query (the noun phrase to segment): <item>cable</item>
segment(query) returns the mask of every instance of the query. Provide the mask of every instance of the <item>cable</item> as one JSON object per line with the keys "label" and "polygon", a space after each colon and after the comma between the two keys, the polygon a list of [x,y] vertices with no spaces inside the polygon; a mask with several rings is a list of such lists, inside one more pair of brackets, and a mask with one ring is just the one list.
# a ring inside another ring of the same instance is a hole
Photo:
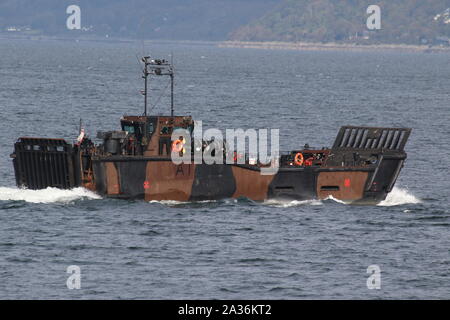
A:
{"label": "cable", "polygon": [[170,84],[170,81],[169,81],[164,88],[161,94],[158,98],[154,105],[152,107],[151,105],[149,110],[150,111],[155,107],[156,107],[162,97],[165,93],[167,89]]}

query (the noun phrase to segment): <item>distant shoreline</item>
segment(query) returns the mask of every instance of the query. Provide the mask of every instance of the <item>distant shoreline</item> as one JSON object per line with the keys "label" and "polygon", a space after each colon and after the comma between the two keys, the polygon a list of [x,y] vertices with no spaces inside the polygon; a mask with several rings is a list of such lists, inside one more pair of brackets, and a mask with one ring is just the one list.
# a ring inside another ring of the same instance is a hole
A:
{"label": "distant shoreline", "polygon": [[199,45],[215,46],[222,48],[247,48],[254,49],[277,50],[319,51],[357,51],[362,52],[385,51],[423,52],[427,53],[438,52],[450,53],[450,47],[438,46],[414,45],[400,44],[385,44],[327,43],[301,42],[289,42],[273,41],[269,42],[235,41],[217,41],[195,40],[175,40],[153,39],[138,39],[118,37],[102,37],[98,36],[76,37],[37,35],[12,35],[0,32],[0,40],[16,40],[37,41],[41,40],[48,41],[61,41],[106,42],[143,43],[147,44],[158,43],[164,44]]}
{"label": "distant shoreline", "polygon": [[316,51],[381,51],[390,50],[412,52],[450,52],[450,47],[433,46],[431,47],[424,45],[391,44],[369,44],[365,45],[353,44],[323,43],[301,42],[261,42],[239,41],[223,41],[218,44],[219,47],[224,48],[244,48],[259,49],[282,50]]}

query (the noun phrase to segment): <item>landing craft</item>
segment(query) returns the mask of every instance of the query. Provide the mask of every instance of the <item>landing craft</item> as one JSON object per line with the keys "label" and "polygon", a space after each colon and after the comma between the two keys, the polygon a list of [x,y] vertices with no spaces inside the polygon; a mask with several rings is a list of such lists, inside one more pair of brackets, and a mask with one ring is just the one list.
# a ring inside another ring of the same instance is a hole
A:
{"label": "landing craft", "polygon": [[[375,204],[385,199],[388,193],[392,190],[407,157],[404,147],[412,130],[408,128],[394,128],[347,126],[341,127],[331,148],[311,148],[307,146],[278,155],[271,164],[265,164],[246,153],[237,155],[226,150],[226,141],[220,142],[220,146],[225,146],[223,156],[229,161],[213,164],[191,161],[180,164],[173,163],[171,155],[181,153],[194,160],[194,151],[200,147],[202,151],[218,141],[192,140],[190,147],[184,139],[174,139],[171,133],[180,128],[192,134],[195,124],[191,116],[174,116],[173,85],[174,74],[172,65],[164,60],[142,57],[144,65],[144,114],[135,116],[123,116],[120,120],[121,130],[97,133],[102,143],[94,144],[82,129],[76,143],[70,144],[63,139],[20,137],[14,145],[13,162],[17,186],[32,189],[43,189],[49,187],[68,189],[81,186],[108,197],[129,199],[194,201],[244,197],[257,201],[272,199],[289,199],[298,200],[325,199],[330,196],[349,203],[364,204]],[[171,80],[171,114],[166,116],[147,115],[147,78],[151,76],[169,76]],[[275,163],[277,167],[276,174],[261,174],[263,170]]]}

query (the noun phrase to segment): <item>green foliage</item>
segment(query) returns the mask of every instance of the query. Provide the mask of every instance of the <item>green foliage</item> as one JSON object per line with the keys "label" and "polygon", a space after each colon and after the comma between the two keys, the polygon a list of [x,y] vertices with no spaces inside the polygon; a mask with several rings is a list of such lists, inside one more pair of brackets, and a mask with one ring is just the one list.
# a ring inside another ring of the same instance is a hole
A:
{"label": "green foliage", "polygon": [[[111,36],[153,39],[210,40],[224,40],[231,31],[259,17],[272,8],[278,0],[40,0],[36,1],[26,0],[0,0],[0,32],[5,32],[6,28],[13,26],[18,27],[27,27],[46,35],[94,35],[103,36],[107,34]],[[81,26],[90,29],[83,31],[69,31],[66,27],[66,8],[71,4],[79,5],[81,9]]]}
{"label": "green foliage", "polygon": [[[0,5],[0,32],[5,32],[8,27],[28,27],[28,34],[67,35],[90,35],[128,37],[151,39],[209,40],[288,41],[385,43],[433,43],[439,38],[450,37],[450,24],[442,17],[436,20],[433,18],[450,8],[450,0],[249,0],[80,0],[1,0]],[[82,18],[82,27],[88,28],[83,31],[70,31],[66,29],[66,7],[75,3],[81,7]],[[371,3],[381,6],[381,30],[368,31],[366,27],[367,14],[366,9]]]}
{"label": "green foliage", "polygon": [[[450,7],[450,0],[384,0],[380,1],[366,0],[283,0],[280,4],[264,15],[249,24],[239,28],[229,35],[230,40],[255,41],[302,41],[325,42],[351,42],[374,43],[408,43],[412,44],[425,43],[434,43],[438,37],[450,37],[450,23],[445,23],[444,19],[434,20],[435,16]],[[378,4],[381,9],[381,30],[368,31],[366,25],[367,16],[366,10],[370,4]]]}

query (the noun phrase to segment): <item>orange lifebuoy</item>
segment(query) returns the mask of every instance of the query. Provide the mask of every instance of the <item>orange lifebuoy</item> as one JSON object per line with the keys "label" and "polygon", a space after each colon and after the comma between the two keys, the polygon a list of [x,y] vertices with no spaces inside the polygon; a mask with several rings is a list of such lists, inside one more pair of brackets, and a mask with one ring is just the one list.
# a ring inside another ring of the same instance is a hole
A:
{"label": "orange lifebuoy", "polygon": [[175,140],[172,144],[172,151],[175,152],[181,152],[183,149],[184,142],[182,140],[179,139]]}
{"label": "orange lifebuoy", "polygon": [[294,163],[298,166],[302,166],[304,161],[304,159],[303,154],[299,152],[299,153],[296,154],[294,159]]}

